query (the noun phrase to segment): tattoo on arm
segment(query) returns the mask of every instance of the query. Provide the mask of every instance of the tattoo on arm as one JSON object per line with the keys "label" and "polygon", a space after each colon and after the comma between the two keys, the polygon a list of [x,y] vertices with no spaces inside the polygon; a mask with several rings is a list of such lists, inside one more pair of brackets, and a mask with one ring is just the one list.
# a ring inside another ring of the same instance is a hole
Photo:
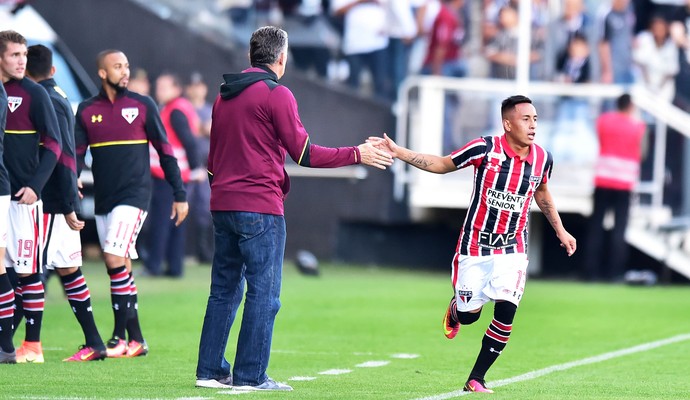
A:
{"label": "tattoo on arm", "polygon": [[538,204],[543,214],[547,219],[551,226],[556,230],[560,225],[560,220],[553,204],[546,196],[538,199]]}
{"label": "tattoo on arm", "polygon": [[417,167],[422,169],[426,169],[430,167],[433,163],[432,161],[428,160],[422,155],[418,153],[413,153],[409,159],[409,163],[410,163]]}

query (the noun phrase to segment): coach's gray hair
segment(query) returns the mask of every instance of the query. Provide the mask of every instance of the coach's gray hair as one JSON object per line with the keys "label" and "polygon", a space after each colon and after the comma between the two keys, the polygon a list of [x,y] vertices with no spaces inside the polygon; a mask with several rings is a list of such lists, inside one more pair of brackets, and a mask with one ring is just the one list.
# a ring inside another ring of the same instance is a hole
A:
{"label": "coach's gray hair", "polygon": [[272,26],[266,26],[258,29],[251,35],[249,53],[251,66],[270,65],[278,61],[279,55],[287,49],[288,39],[287,33],[282,29]]}

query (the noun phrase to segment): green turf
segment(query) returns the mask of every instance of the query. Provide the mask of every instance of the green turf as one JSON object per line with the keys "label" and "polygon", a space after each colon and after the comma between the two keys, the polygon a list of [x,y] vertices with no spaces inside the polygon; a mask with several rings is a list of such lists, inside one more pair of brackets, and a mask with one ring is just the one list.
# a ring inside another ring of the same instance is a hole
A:
{"label": "green turf", "polygon": [[[243,393],[241,398],[343,399],[413,399],[456,391],[461,387],[475,359],[483,333],[491,317],[491,308],[487,308],[477,324],[463,327],[458,337],[450,342],[442,334],[440,321],[452,291],[447,274],[336,265],[323,266],[320,278],[300,276],[291,265],[286,265],[281,311],[278,315],[269,374],[277,380],[290,383],[296,390],[290,393]],[[140,312],[144,333],[150,347],[150,356],[134,359],[116,359],[87,363],[66,363],[59,361],[73,353],[83,338],[56,278],[50,281],[42,336],[45,349],[45,365],[0,365],[0,398],[15,399],[135,399],[228,398],[216,390],[193,388],[198,339],[209,285],[209,267],[188,266],[184,280],[139,278]],[[525,296],[516,318],[510,343],[487,377],[488,382],[514,377],[532,371],[690,332],[690,287],[632,287],[529,280]],[[495,399],[688,399],[690,340],[495,388]],[[94,310],[102,336],[107,339],[113,326],[106,275],[101,264],[91,263],[84,268],[94,303]],[[388,365],[372,368],[356,367],[365,361],[388,361]],[[319,375],[323,370],[348,369],[353,371],[343,375]],[[235,326],[228,350],[228,360],[233,361]],[[416,354],[417,358],[393,358],[399,353]],[[311,381],[288,380],[296,376],[317,378]]]}

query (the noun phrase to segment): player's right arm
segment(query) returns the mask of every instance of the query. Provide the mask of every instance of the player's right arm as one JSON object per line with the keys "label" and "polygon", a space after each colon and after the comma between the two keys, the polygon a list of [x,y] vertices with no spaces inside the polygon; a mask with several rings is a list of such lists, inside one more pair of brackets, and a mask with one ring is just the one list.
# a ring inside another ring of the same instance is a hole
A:
{"label": "player's right arm", "polygon": [[450,155],[446,156],[440,156],[416,152],[404,147],[398,145],[389,137],[384,132],[384,138],[369,138],[369,142],[375,146],[388,152],[395,158],[397,158],[415,167],[425,171],[439,174],[443,174],[454,171],[457,169]]}

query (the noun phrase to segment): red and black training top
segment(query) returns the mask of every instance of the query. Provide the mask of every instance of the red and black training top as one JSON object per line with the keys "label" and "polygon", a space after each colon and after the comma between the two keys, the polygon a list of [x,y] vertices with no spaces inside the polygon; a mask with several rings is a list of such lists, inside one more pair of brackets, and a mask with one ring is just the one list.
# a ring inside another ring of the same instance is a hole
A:
{"label": "red and black training top", "polygon": [[47,92],[43,87],[27,78],[21,80],[11,79],[5,83],[8,101],[8,109],[5,132],[3,159],[9,174],[12,196],[12,200],[19,200],[13,195],[23,187],[30,187],[40,199],[42,190],[54,169],[61,152],[61,140],[54,108]]}
{"label": "red and black training top", "polygon": [[87,146],[90,150],[93,160],[91,167],[94,179],[95,203],[95,214],[102,215],[109,213],[116,205],[128,205],[144,210],[148,210],[151,194],[151,178],[149,158],[149,141],[158,154],[166,179],[172,187],[175,201],[179,202],[186,201],[186,192],[180,176],[180,171],[165,132],[155,102],[149,97],[125,90],[118,94],[114,102],[110,101],[102,88],[99,94],[81,103],[76,113],[75,135],[78,171],[83,167]]}

